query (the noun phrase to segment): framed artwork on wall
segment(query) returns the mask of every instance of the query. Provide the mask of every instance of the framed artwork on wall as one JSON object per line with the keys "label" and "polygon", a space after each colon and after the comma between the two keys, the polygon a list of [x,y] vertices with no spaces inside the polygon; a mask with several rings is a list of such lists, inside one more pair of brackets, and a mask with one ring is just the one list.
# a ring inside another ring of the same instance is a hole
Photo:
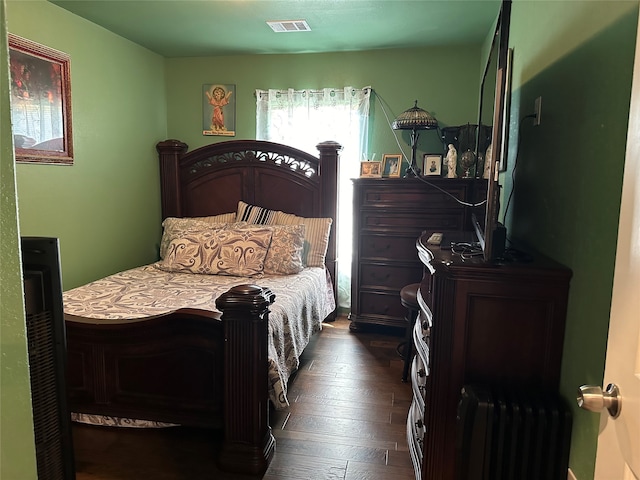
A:
{"label": "framed artwork on wall", "polygon": [[440,176],[442,171],[443,154],[424,154],[423,161],[423,176]]}
{"label": "framed artwork on wall", "polygon": [[203,97],[203,135],[214,136],[235,136],[235,85],[231,84],[204,84],[202,93]]}
{"label": "framed artwork on wall", "polygon": [[402,154],[384,154],[382,162],[382,177],[387,178],[399,178],[401,173],[402,161]]}
{"label": "framed artwork on wall", "polygon": [[13,34],[8,34],[9,45],[11,112],[12,129],[16,162],[20,163],[73,164],[73,152],[71,112],[70,57],[64,53]]}

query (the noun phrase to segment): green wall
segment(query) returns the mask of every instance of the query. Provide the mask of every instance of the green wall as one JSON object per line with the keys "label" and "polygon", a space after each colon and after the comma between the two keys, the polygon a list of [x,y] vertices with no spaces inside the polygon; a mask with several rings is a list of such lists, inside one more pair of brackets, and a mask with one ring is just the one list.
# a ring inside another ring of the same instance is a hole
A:
{"label": "green wall", "polygon": [[[578,480],[592,479],[600,416],[577,408],[574,394],[581,384],[601,385],[603,376],[615,255],[630,94],[638,15],[638,1],[563,1],[539,2],[515,0],[512,9],[510,44],[514,49],[513,78],[508,171],[502,178],[504,185],[503,200],[513,188],[511,177],[517,156],[515,187],[508,214],[507,225],[509,234],[573,269],[570,293],[561,382],[561,392],[573,408],[574,421],[570,465]],[[531,119],[520,120],[533,112],[534,98],[542,97],[541,125],[533,127]],[[545,25],[543,36],[540,30],[536,25]]]}
{"label": "green wall", "polygon": [[[156,142],[168,137],[184,140],[192,148],[227,138],[201,136],[202,84],[216,82],[237,84],[237,138],[255,138],[255,88],[310,88],[371,85],[390,108],[392,117],[412,106],[414,100],[437,117],[442,127],[475,120],[480,48],[459,47],[302,55],[242,56],[164,59],[42,0],[6,2],[9,31],[71,54],[75,166],[16,165],[21,235],[54,235],[61,238],[64,288],[155,258],[160,215]],[[572,405],[578,384],[602,382],[616,239],[638,5],[638,1],[548,1],[514,0],[510,41],[514,54],[509,169],[502,177],[504,200],[512,187],[511,175],[516,158],[515,189],[507,221],[509,233],[573,269],[561,389]],[[25,399],[29,395],[19,272],[15,199],[12,190],[13,163],[8,145],[6,92],[2,91],[0,234],[2,250],[0,324],[2,331],[2,439],[11,434],[11,444],[3,443],[2,479],[9,468],[33,473],[31,418]],[[579,480],[592,479],[599,417],[575,408],[571,466]],[[377,100],[373,100],[370,153],[397,153],[397,147]],[[535,127],[520,118],[532,112],[535,97],[542,96],[542,125]],[[420,137],[420,151],[425,152],[441,147],[430,131]],[[408,137],[405,133],[403,148],[408,151]],[[7,390],[13,394],[5,404]]]}
{"label": "green wall", "polygon": [[0,156],[0,447],[0,479],[37,479],[27,351],[20,259],[19,233],[17,219],[16,192],[10,113],[7,106],[9,102],[8,57],[4,0],[0,0],[0,81]]}
{"label": "green wall", "polygon": [[[64,288],[71,288],[106,274],[155,259],[160,232],[160,216],[158,170],[155,143],[166,138],[166,118],[163,58],[44,1],[34,0],[26,2],[1,0],[0,36],[2,40],[0,78],[0,268],[0,439],[1,446],[0,478],[28,480],[37,478],[36,471],[20,260],[19,235],[60,237]],[[11,131],[6,30],[71,55],[72,104],[75,164],[71,166],[14,164]]]}
{"label": "green wall", "polygon": [[60,241],[63,281],[66,290],[108,274],[155,260],[160,233],[159,172],[155,143],[166,138],[166,117],[163,58],[110,32],[45,1],[7,1],[8,31],[69,54],[71,59],[72,121],[75,159],[73,166],[20,164],[16,166],[21,231],[22,235],[59,237]]}
{"label": "green wall", "polygon": [[[167,104],[169,137],[185,141],[192,149],[214,141],[223,141],[229,137],[208,137],[202,135],[202,85],[212,83],[236,84],[236,138],[255,138],[255,89],[312,89],[349,86],[359,88],[371,85],[375,93],[371,101],[370,132],[370,154],[376,153],[376,159],[381,160],[383,153],[399,153],[398,147],[380,105],[383,100],[391,121],[418,100],[418,106],[432,113],[443,127],[475,121],[477,115],[478,93],[478,73],[480,69],[480,46],[382,50],[360,52],[284,55],[255,55],[167,59]],[[418,154],[440,152],[443,148],[436,132],[424,132],[419,137]],[[409,132],[398,132],[400,142],[405,154],[410,155]]]}

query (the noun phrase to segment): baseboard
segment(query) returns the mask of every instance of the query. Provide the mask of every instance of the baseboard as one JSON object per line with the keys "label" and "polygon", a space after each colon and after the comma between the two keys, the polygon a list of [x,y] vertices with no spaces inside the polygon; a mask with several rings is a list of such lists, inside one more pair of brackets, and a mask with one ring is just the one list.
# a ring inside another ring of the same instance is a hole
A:
{"label": "baseboard", "polygon": [[575,476],[570,468],[568,470],[568,474],[567,479],[570,480],[577,480],[576,476]]}

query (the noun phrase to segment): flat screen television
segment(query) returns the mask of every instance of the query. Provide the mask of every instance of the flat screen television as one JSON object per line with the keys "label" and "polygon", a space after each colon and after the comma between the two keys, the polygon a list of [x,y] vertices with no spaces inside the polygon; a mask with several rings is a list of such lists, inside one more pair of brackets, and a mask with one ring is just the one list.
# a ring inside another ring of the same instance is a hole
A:
{"label": "flat screen television", "polygon": [[[482,249],[485,261],[493,261],[501,257],[505,249],[506,233],[505,227],[498,221],[500,192],[500,186],[498,181],[499,171],[504,168],[506,161],[506,153],[508,125],[510,89],[511,63],[512,52],[508,47],[509,25],[511,6],[511,0],[502,0],[493,36],[488,51],[480,88],[478,116],[476,142],[476,159],[483,159],[483,170],[476,172],[478,176],[486,177],[488,182],[486,208],[484,221],[473,218],[474,228]],[[486,125],[490,128],[481,128]]]}

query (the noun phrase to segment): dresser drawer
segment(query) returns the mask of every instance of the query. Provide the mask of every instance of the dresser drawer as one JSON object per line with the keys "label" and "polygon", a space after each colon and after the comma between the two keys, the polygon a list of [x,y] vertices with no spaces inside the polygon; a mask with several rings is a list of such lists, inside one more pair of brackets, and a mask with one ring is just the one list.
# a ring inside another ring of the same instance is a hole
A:
{"label": "dresser drawer", "polygon": [[381,288],[394,290],[393,294],[397,295],[399,300],[399,291],[406,285],[419,282],[422,270],[419,265],[409,267],[405,265],[389,265],[370,263],[361,263],[360,267],[359,282],[360,288],[376,289]]}
{"label": "dresser drawer", "polygon": [[407,323],[403,320],[406,314],[406,309],[401,305],[399,293],[393,293],[364,291],[360,291],[358,310],[362,316],[379,316],[392,317],[401,320],[403,326]]}
{"label": "dresser drawer", "polygon": [[428,213],[424,211],[416,212],[400,212],[373,210],[362,210],[360,213],[360,228],[364,230],[373,231],[383,231],[400,232],[405,233],[414,237],[414,242],[412,246],[415,250],[415,240],[426,227],[434,231],[441,230],[461,230],[465,227],[464,222],[464,211],[460,209],[448,211],[446,210],[441,210]]}
{"label": "dresser drawer", "polygon": [[360,259],[388,259],[396,261],[414,262],[422,268],[416,252],[415,245],[416,238],[415,235],[390,235],[387,233],[363,233],[360,237],[360,249],[359,251]]}
{"label": "dresser drawer", "polygon": [[[423,185],[408,187],[404,185],[398,185],[398,188],[392,190],[382,185],[372,185],[365,188],[362,194],[362,206],[390,207],[405,207],[409,205],[419,206],[422,209],[439,209],[443,207],[450,207],[454,208],[459,206],[455,199],[437,189]],[[451,185],[445,190],[458,199],[464,199],[466,194],[466,189],[464,185]]]}

